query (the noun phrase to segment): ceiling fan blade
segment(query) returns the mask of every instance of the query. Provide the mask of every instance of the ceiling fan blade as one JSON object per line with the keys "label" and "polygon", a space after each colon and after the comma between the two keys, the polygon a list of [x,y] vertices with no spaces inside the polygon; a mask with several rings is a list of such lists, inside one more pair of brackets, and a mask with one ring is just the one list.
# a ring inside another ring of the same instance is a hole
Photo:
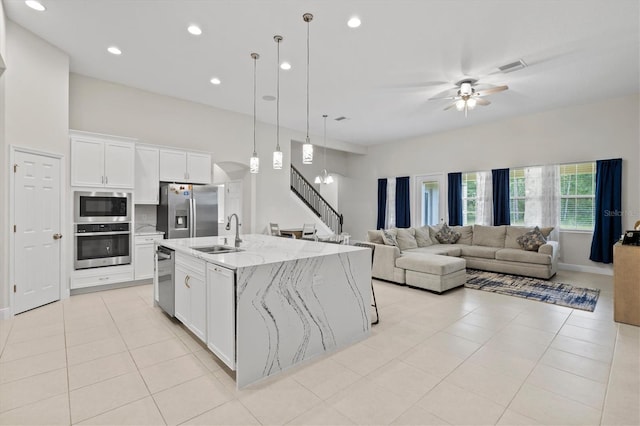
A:
{"label": "ceiling fan blade", "polygon": [[491,104],[491,102],[485,99],[479,97],[475,97],[472,99],[475,99],[477,105],[485,106]]}
{"label": "ceiling fan blade", "polygon": [[508,88],[507,84],[503,86],[499,86],[482,90],[478,91],[475,92],[477,96],[484,96],[500,92],[508,89]]}
{"label": "ceiling fan blade", "polygon": [[428,99],[429,101],[434,100],[444,100],[442,99],[454,100],[460,98],[457,96],[444,96],[440,97],[433,97]]}
{"label": "ceiling fan blade", "polygon": [[446,111],[456,106],[456,103],[453,103],[445,108],[444,107],[444,111]]}

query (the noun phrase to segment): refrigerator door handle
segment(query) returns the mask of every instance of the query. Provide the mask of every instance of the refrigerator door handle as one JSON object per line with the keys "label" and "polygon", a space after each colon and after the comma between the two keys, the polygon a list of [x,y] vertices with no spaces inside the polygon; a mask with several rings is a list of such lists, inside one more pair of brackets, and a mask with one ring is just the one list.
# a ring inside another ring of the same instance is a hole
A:
{"label": "refrigerator door handle", "polygon": [[196,199],[194,198],[190,201],[192,201],[192,216],[193,220],[192,223],[192,227],[193,237],[196,237],[197,215],[197,208]]}

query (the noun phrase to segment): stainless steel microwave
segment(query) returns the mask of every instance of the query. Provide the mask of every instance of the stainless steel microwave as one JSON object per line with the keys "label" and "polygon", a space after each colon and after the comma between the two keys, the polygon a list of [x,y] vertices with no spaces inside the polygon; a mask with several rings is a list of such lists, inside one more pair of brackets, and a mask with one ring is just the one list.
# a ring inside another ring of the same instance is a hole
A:
{"label": "stainless steel microwave", "polygon": [[76,223],[89,223],[98,222],[102,223],[109,222],[131,222],[131,193],[119,192],[96,192],[76,191],[74,194],[74,219]]}

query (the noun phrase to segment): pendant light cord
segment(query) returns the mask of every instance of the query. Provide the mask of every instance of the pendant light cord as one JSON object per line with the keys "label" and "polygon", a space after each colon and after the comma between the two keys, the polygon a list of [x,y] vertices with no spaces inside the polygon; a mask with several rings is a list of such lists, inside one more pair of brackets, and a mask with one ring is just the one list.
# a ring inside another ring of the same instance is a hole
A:
{"label": "pendant light cord", "polygon": [[326,115],[323,115],[324,123],[324,168],[326,172],[326,158],[327,150],[326,131],[326,120],[328,115],[324,114]]}
{"label": "pendant light cord", "polygon": [[281,38],[277,40],[277,90],[276,105],[277,115],[276,119],[277,123],[277,142],[276,151],[281,151],[279,143],[279,135],[280,131],[279,118],[280,92],[280,44]]}
{"label": "pendant light cord", "polygon": [[253,56],[254,61],[253,92],[253,154],[256,155],[256,98],[256,83],[257,61],[257,55]]}
{"label": "pendant light cord", "polygon": [[307,73],[306,78],[307,76],[306,87],[307,94],[306,111],[307,118],[306,127],[306,140],[309,144],[309,79],[310,57],[310,45],[309,41],[310,27],[310,19],[307,23]]}

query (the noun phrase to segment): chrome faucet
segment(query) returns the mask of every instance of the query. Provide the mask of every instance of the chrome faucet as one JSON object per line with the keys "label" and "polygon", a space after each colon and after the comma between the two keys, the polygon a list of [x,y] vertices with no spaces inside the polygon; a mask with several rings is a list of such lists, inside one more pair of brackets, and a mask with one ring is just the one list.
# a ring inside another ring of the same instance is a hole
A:
{"label": "chrome faucet", "polygon": [[230,230],[231,226],[231,220],[235,215],[236,223],[235,246],[237,249],[242,241],[239,236],[239,226],[242,226],[239,222],[239,218],[238,218],[237,214],[234,213],[227,217],[227,223],[225,227],[226,230]]}

